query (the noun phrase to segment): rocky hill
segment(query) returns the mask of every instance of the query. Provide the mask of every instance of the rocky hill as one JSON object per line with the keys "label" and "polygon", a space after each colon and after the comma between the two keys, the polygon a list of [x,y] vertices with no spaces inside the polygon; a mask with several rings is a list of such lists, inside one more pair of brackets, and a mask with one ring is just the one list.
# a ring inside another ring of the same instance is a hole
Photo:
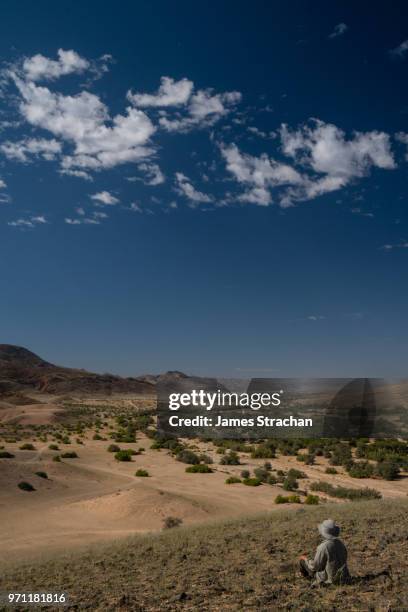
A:
{"label": "rocky hill", "polygon": [[109,374],[102,374],[92,373],[84,370],[61,367],[50,363],[25,348],[6,344],[0,344],[0,394],[7,394],[32,390],[54,394],[91,394],[99,393],[104,394],[121,393],[154,394],[154,385],[149,381],[136,378],[125,378]]}

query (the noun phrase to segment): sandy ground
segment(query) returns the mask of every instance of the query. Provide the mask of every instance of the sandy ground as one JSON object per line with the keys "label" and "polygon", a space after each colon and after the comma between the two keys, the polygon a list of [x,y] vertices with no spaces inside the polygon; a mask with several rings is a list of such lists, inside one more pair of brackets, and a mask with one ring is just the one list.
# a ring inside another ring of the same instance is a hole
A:
{"label": "sandy ground", "polygon": [[[150,450],[151,441],[139,433],[135,444],[121,444],[121,448],[146,448],[143,454],[134,456],[131,463],[117,462],[107,448],[112,441],[94,441],[90,434],[83,444],[59,445],[62,451],[77,451],[78,459],[64,459],[60,464],[51,460],[57,452],[48,449],[48,443],[34,442],[36,451],[19,451],[20,443],[6,443],[6,448],[15,455],[15,459],[0,459],[0,548],[6,561],[26,559],[31,557],[130,535],[134,533],[161,530],[165,516],[180,517],[185,524],[200,523],[216,519],[234,518],[279,509],[274,503],[275,497],[283,492],[281,487],[265,485],[257,487],[248,487],[241,484],[225,485],[225,479],[230,475],[239,475],[242,469],[252,470],[265,462],[241,455],[241,466],[219,466],[220,457],[211,444],[199,444],[201,450],[214,458],[214,474],[189,474],[185,472],[186,465],[177,461],[165,450]],[[379,490],[385,498],[407,497],[408,492],[408,478],[390,482],[379,480],[350,478],[340,467],[338,475],[325,475],[327,461],[319,456],[315,466],[306,466],[296,461],[294,457],[279,457],[271,460],[274,470],[294,467],[305,472],[309,478],[299,480],[300,492],[308,488],[312,481],[322,480],[357,488],[368,486]],[[23,480],[35,485],[35,492],[21,491],[16,485]],[[139,478],[134,475],[138,467],[148,470],[150,478]],[[48,474],[48,480],[39,477],[34,473],[41,470]],[[23,406],[24,410],[33,413],[33,406]],[[52,405],[45,410],[55,410]]]}

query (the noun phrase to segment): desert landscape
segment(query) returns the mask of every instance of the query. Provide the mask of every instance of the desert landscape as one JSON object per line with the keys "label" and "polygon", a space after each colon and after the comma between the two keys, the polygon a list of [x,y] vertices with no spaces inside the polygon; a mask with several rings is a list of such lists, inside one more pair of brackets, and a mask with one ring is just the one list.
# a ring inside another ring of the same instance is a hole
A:
{"label": "desert landscape", "polygon": [[[76,567],[93,551],[102,566],[113,551],[136,549],[136,555],[150,542],[153,548],[168,546],[181,551],[178,538],[173,539],[168,530],[189,541],[194,536],[202,540],[207,532],[234,543],[233,531],[243,525],[261,537],[260,524],[266,524],[268,542],[279,525],[289,525],[277,535],[281,544],[270,549],[292,551],[300,531],[324,514],[343,517],[359,531],[357,516],[368,514],[370,523],[385,510],[400,517],[408,505],[408,444],[401,440],[260,440],[252,443],[235,440],[167,439],[158,434],[155,427],[155,376],[130,379],[95,375],[50,365],[23,348],[0,345],[0,545],[2,552],[1,568],[4,573],[2,589],[22,587],[25,579],[34,588],[57,588],[61,583],[54,568],[68,555]],[[140,608],[123,597],[112,603],[112,593],[106,592],[102,605],[96,609],[166,609],[170,604],[166,596],[162,607],[146,603]],[[190,597],[180,596],[175,605],[196,610]],[[228,608],[215,606],[209,609],[236,609],[252,600],[240,598]],[[256,562],[249,541],[246,567]],[[65,590],[72,591],[67,571]],[[76,602],[84,600],[74,587]],[[150,556],[146,564],[160,562]],[[290,533],[295,538],[292,543],[287,542]],[[183,375],[168,372],[167,377]],[[315,535],[313,529],[305,541]],[[376,581],[385,581],[383,573]]]}

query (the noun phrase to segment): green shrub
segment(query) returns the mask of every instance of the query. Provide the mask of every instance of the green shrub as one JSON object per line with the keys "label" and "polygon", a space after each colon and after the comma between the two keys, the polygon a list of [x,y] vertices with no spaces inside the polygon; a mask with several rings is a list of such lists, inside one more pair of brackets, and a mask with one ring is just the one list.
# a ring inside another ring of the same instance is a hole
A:
{"label": "green shrub", "polygon": [[311,494],[308,494],[305,499],[304,503],[308,505],[318,505],[319,503],[319,496]]}
{"label": "green shrub", "polygon": [[27,450],[32,451],[36,450],[34,445],[30,443],[25,443],[19,447],[21,451],[22,450]]}
{"label": "green shrub", "polygon": [[331,467],[327,467],[325,471],[326,474],[333,474],[333,475],[338,473],[339,472],[335,469],[337,468]]}
{"label": "green shrub", "polygon": [[265,463],[264,461],[264,466],[263,466],[265,470],[270,471],[272,470],[272,466],[271,462],[267,461]]}
{"label": "green shrub", "polygon": [[260,467],[254,469],[254,473],[255,477],[263,482],[266,482],[269,476],[269,472],[264,468]]}
{"label": "green shrub", "polygon": [[275,475],[271,474],[270,474],[267,479],[267,484],[272,485],[278,484],[277,483],[278,481]]}
{"label": "green shrub", "polygon": [[52,460],[55,462],[61,462],[61,457],[59,455],[55,455]]}
{"label": "green shrub", "polygon": [[279,495],[275,498],[274,503],[276,504],[280,504],[289,503],[289,497],[283,496],[284,495]]}
{"label": "green shrub", "polygon": [[347,444],[340,443],[335,446],[332,452],[332,455],[330,459],[330,464],[335,466],[340,465],[344,465],[352,460],[351,447]]}
{"label": "green shrub", "polygon": [[372,477],[374,473],[374,469],[373,465],[368,462],[355,462],[348,471],[348,473],[351,477],[358,478],[368,478]]}
{"label": "green shrub", "polygon": [[25,481],[22,481],[18,483],[18,488],[19,488],[24,491],[35,491],[35,490],[34,486],[29,483]]}
{"label": "green shrub", "polygon": [[50,444],[48,448],[51,450],[56,451],[60,450],[59,449],[58,445],[54,444]]}
{"label": "green shrub", "polygon": [[301,503],[301,499],[300,498],[298,495],[290,495],[288,498],[289,503],[294,503],[299,504]]}
{"label": "green shrub", "polygon": [[135,474],[135,476],[140,477],[149,477],[149,474],[147,470],[142,469],[138,469]]}
{"label": "green shrub", "polygon": [[188,467],[184,470],[188,473],[212,473],[213,471],[208,465],[204,464],[195,464]]}
{"label": "green shrub", "polygon": [[262,444],[257,447],[251,452],[251,457],[254,458],[268,459],[275,458],[276,456],[275,448],[271,447],[267,445]]}
{"label": "green shrub", "polygon": [[78,456],[76,452],[74,451],[69,451],[71,452],[66,452],[61,454],[61,458],[66,459],[78,458]]}
{"label": "green shrub", "polygon": [[34,473],[39,477],[44,479],[48,479],[48,476],[46,472],[42,471],[39,471]]}
{"label": "green shrub", "polygon": [[256,478],[247,478],[242,481],[244,485],[249,486],[256,487],[261,485],[262,483],[260,479]]}
{"label": "green shrub", "polygon": [[192,465],[196,465],[200,463],[200,460],[198,455],[194,452],[188,449],[184,449],[182,450],[177,455],[177,460],[184,463]]}
{"label": "green shrub", "polygon": [[244,479],[246,479],[250,477],[250,471],[248,470],[242,470],[241,473],[241,477]]}
{"label": "green shrub", "polygon": [[400,469],[397,463],[389,461],[378,462],[376,468],[376,474],[382,478],[386,480],[394,480],[399,477]]}
{"label": "green shrub", "polygon": [[225,482],[227,484],[232,484],[241,483],[241,479],[237,477],[233,476],[231,476],[227,478]]}
{"label": "green shrub", "polygon": [[199,459],[201,463],[210,464],[214,463],[213,462],[213,459],[207,454],[203,454],[205,453],[199,455]]}
{"label": "green shrub", "polygon": [[221,459],[220,464],[223,465],[238,465],[240,464],[240,460],[238,454],[234,451],[230,451],[230,452],[225,454]]}
{"label": "green shrub", "polygon": [[107,451],[112,453],[116,453],[120,451],[120,447],[118,445],[114,444],[110,444],[107,449]]}
{"label": "green shrub", "polygon": [[307,475],[302,471],[292,468],[288,471],[287,477],[296,479],[300,479],[307,478]]}
{"label": "green shrub", "polygon": [[99,440],[104,440],[104,439],[100,434],[96,433],[94,434],[92,439],[94,440],[101,441]]}
{"label": "green shrub", "polygon": [[359,489],[355,489],[338,486],[336,487],[326,482],[318,481],[320,482],[315,482],[310,485],[310,490],[323,492],[335,498],[348,499],[352,501],[358,501],[366,499],[381,499],[381,495],[378,491],[369,488]]}
{"label": "green shrub", "polygon": [[15,457],[14,454],[11,453],[7,451],[0,451],[0,459],[10,459]]}
{"label": "green shrub", "polygon": [[180,526],[183,522],[181,518],[169,516],[163,520],[163,529],[167,529],[174,528]]}
{"label": "green shrub", "polygon": [[126,462],[131,462],[132,460],[132,454],[128,451],[130,450],[120,450],[116,452],[114,456],[117,461]]}
{"label": "green shrub", "polygon": [[285,479],[283,483],[283,486],[284,490],[288,491],[292,491],[298,489],[299,486],[297,482],[296,478],[292,477],[288,475]]}

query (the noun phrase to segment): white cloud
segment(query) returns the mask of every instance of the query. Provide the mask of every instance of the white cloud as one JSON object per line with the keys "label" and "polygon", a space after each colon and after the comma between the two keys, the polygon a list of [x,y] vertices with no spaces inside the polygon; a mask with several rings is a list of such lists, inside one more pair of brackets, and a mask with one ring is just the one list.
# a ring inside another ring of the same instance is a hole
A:
{"label": "white cloud", "polygon": [[72,50],[65,51],[60,48],[57,53],[59,60],[52,60],[40,54],[38,54],[24,60],[23,65],[23,70],[25,74],[25,78],[30,81],[49,80],[54,80],[64,75],[75,73],[82,73],[90,67],[90,62]]}
{"label": "white cloud", "polygon": [[227,169],[235,178],[238,182],[247,186],[247,191],[237,198],[240,200],[261,205],[269,205],[272,201],[271,188],[287,185],[295,185],[300,184],[303,180],[301,175],[293,168],[289,165],[278,162],[264,154],[259,157],[252,156],[247,154],[241,153],[235,143],[228,146],[221,145],[221,153],[225,160]]}
{"label": "white cloud", "polygon": [[197,190],[195,188],[187,177],[181,172],[177,172],[175,176],[176,184],[175,190],[178,194],[183,196],[191,202],[195,204],[202,203],[208,203],[212,202],[212,198],[208,195]]}
{"label": "white cloud", "polygon": [[272,201],[273,191],[277,192],[279,204],[283,207],[291,206],[295,201],[308,200],[337,190],[348,185],[355,179],[366,176],[373,167],[392,169],[396,167],[391,150],[389,134],[375,131],[363,133],[355,132],[351,139],[346,139],[345,133],[334,125],[315,120],[309,125],[304,125],[293,131],[283,124],[280,131],[281,143],[281,152],[294,161],[292,165],[278,161],[264,154],[257,157],[242,153],[235,144],[221,146],[221,152],[226,162],[227,169],[238,182],[246,186],[246,191],[234,199],[268,206]]}
{"label": "white cloud", "polygon": [[62,146],[56,139],[38,139],[32,138],[15,142],[7,141],[0,146],[0,150],[8,159],[23,162],[25,163],[29,161],[30,156],[39,156],[48,161],[55,159],[57,155],[61,152]]}
{"label": "white cloud", "polygon": [[139,204],[135,203],[131,203],[129,209],[134,212],[142,213],[143,212]]}
{"label": "white cloud", "polygon": [[355,132],[352,138],[347,140],[344,132],[333,124],[327,124],[319,120],[314,120],[311,126],[305,125],[293,132],[284,124],[280,132],[283,152],[301,166],[315,172],[317,176],[308,176],[298,190],[288,194],[295,199],[310,199],[322,194],[337,190],[349,184],[353,179],[360,178],[367,175],[372,167],[376,167],[384,169],[394,169],[396,165],[391,151],[389,135],[383,132],[374,131],[362,133]]}
{"label": "white cloud", "polygon": [[20,218],[16,220],[7,223],[9,226],[21,228],[22,229],[33,228],[37,225],[47,224],[48,223],[44,215],[39,216],[32,216],[28,218]]}
{"label": "white cloud", "polygon": [[165,176],[158,165],[159,164],[147,162],[142,163],[138,164],[138,169],[143,172],[145,176],[143,178],[137,177],[129,177],[127,180],[131,182],[140,181],[147,185],[152,186],[156,186],[161,184],[165,182]]}
{"label": "white cloud", "polygon": [[99,170],[116,166],[125,163],[138,161],[153,154],[153,149],[147,145],[156,128],[143,111],[128,107],[125,115],[117,115],[111,118],[105,104],[94,94],[84,91],[72,96],[52,92],[46,87],[37,86],[34,82],[24,81],[13,72],[12,77],[21,96],[20,112],[30,125],[47,130],[57,137],[73,145],[73,153],[62,158],[62,172],[67,174],[76,171]]}
{"label": "white cloud", "polygon": [[3,189],[7,187],[7,186],[4,180],[0,179],[0,189]]}
{"label": "white cloud", "polygon": [[391,251],[389,250],[398,249],[404,249],[408,248],[408,241],[402,241],[402,242],[394,244],[386,244],[381,247],[382,250]]}
{"label": "white cloud", "polygon": [[[404,144],[408,147],[408,139],[408,133],[402,132],[398,132],[395,136],[396,140]],[[408,161],[408,148],[405,154],[405,160]]]}
{"label": "white cloud", "polygon": [[408,39],[406,40],[405,40],[399,45],[395,48],[389,51],[390,55],[395,58],[404,59],[408,51]]}
{"label": "white cloud", "polygon": [[170,132],[187,132],[195,128],[200,128],[212,126],[222,117],[228,114],[235,105],[243,98],[239,92],[228,92],[217,94],[212,94],[211,90],[200,90],[190,98],[187,108],[187,114],[183,115],[179,113],[175,118],[169,117],[167,113],[160,117],[159,122],[162,128]]}
{"label": "white cloud", "polygon": [[322,315],[310,315],[306,318],[309,320],[313,321],[324,320],[326,317]]}
{"label": "white cloud", "polygon": [[342,35],[348,30],[348,26],[344,23],[340,23],[335,26],[333,31],[329,36],[330,40],[338,37]]}
{"label": "white cloud", "polygon": [[74,218],[65,218],[64,222],[69,225],[100,225],[101,221],[109,217],[106,213],[97,211],[93,212],[90,216],[85,216],[85,211],[81,208],[76,210],[80,217]]}
{"label": "white cloud", "polygon": [[101,191],[90,196],[91,199],[95,202],[96,202],[96,205],[115,205],[119,203],[119,199],[117,198],[107,191]]}
{"label": "white cloud", "polygon": [[241,99],[241,93],[233,91],[215,94],[210,89],[198,90],[194,93],[194,83],[186,78],[176,81],[169,77],[162,77],[160,86],[156,94],[136,93],[128,92],[127,97],[135,107],[159,107],[163,108],[178,107],[183,107],[186,113],[180,111],[173,115],[164,110],[160,111],[161,115],[159,121],[162,128],[170,132],[186,132],[194,128],[198,128],[212,125],[231,110]]}
{"label": "white cloud", "polygon": [[127,97],[135,106],[144,107],[159,107],[178,106],[186,104],[190,97],[194,87],[194,83],[186,78],[176,81],[169,77],[163,76],[161,79],[161,84],[156,94],[136,93],[128,92]]}

